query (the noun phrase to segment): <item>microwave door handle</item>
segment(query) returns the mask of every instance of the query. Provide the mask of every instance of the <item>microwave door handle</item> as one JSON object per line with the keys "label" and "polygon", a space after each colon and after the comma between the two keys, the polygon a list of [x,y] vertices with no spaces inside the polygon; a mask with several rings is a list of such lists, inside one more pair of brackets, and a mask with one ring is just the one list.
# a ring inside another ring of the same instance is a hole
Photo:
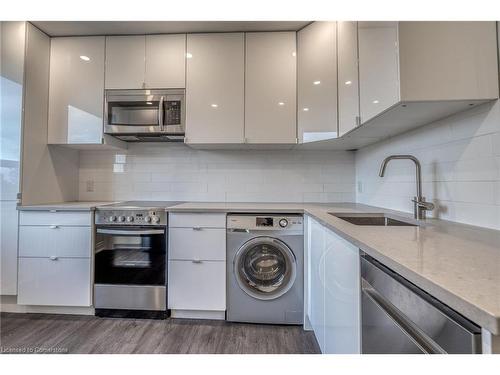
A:
{"label": "microwave door handle", "polygon": [[164,102],[165,98],[166,97],[162,96],[159,101],[158,108],[158,124],[160,128],[160,131],[164,132]]}

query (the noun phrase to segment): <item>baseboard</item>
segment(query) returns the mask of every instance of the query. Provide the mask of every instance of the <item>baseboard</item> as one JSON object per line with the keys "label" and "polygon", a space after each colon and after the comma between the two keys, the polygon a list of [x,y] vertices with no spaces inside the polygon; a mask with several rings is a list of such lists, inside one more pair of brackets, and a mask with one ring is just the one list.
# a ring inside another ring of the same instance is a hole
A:
{"label": "baseboard", "polygon": [[313,329],[309,319],[309,317],[306,313],[304,316],[304,320],[303,329],[306,331],[312,331]]}
{"label": "baseboard", "polygon": [[2,296],[0,306],[0,312],[19,313],[31,313],[54,314],[86,315],[94,315],[94,307],[63,306],[43,306],[25,305],[21,305],[17,304],[17,298],[14,296]]}
{"label": "baseboard", "polygon": [[216,311],[194,310],[171,310],[171,317],[174,318],[197,319],[223,320],[225,320],[225,311]]}

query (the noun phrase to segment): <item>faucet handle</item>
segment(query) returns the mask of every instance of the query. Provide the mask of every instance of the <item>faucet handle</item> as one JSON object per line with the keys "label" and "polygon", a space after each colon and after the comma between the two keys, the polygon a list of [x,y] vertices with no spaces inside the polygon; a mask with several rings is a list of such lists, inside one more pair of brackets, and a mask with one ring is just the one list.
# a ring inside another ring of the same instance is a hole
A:
{"label": "faucet handle", "polygon": [[427,202],[425,201],[425,197],[421,197],[420,201],[416,196],[412,201],[413,202],[419,207],[425,210],[432,210],[436,207],[435,206],[432,202]]}

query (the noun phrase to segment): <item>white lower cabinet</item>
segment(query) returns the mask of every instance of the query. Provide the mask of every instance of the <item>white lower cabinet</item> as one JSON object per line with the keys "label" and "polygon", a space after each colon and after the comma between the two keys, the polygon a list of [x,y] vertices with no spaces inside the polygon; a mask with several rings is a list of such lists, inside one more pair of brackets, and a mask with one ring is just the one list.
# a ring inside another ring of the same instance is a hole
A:
{"label": "white lower cabinet", "polygon": [[322,352],[327,353],[360,353],[360,288],[359,249],[343,239],[333,232],[309,217],[307,221],[307,237],[308,275],[306,288],[308,305],[306,309],[308,318]]}
{"label": "white lower cabinet", "polygon": [[170,213],[169,218],[169,258],[168,281],[168,307],[171,311],[173,317],[196,318],[224,319],[226,307],[226,247],[225,214],[187,213]]}
{"label": "white lower cabinet", "polygon": [[325,336],[324,353],[360,353],[360,272],[359,249],[329,230],[325,228],[326,246],[324,253],[325,315]]}
{"label": "white lower cabinet", "polygon": [[19,259],[18,300],[18,304],[27,305],[75,306],[91,306],[91,258],[61,258],[53,259],[45,257],[41,258],[29,257]]}
{"label": "white lower cabinet", "polygon": [[325,285],[324,281],[325,265],[324,260],[325,238],[325,228],[318,223],[308,218],[307,223],[308,236],[309,240],[308,246],[309,268],[308,272],[309,276],[309,284],[307,289],[309,293],[308,317],[317,340],[322,352],[325,352]]}
{"label": "white lower cabinet", "polygon": [[183,310],[220,311],[225,311],[226,307],[225,292],[225,275],[226,271],[225,262],[215,261],[171,261],[169,269],[169,287],[168,304],[170,309]]}
{"label": "white lower cabinet", "polygon": [[21,226],[19,229],[20,242],[19,240],[19,256],[24,257],[28,257],[32,256],[37,257],[48,257],[52,256],[65,257],[79,257],[88,258],[90,254],[92,234],[91,227],[78,227],[52,225],[50,226]]}
{"label": "white lower cabinet", "polygon": [[92,305],[92,256],[92,212],[77,212],[21,211],[20,216],[19,240],[18,277],[18,305],[75,306],[87,307]]}

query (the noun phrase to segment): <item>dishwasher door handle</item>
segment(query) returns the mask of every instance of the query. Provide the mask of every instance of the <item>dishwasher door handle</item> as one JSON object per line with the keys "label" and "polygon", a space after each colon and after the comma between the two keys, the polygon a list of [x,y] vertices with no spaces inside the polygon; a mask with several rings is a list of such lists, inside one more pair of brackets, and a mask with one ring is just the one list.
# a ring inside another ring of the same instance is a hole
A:
{"label": "dishwasher door handle", "polygon": [[389,301],[384,298],[369,282],[362,278],[361,281],[362,292],[401,329],[401,331],[411,339],[424,353],[431,354],[446,354],[446,352],[431,338],[416,326],[408,317]]}

